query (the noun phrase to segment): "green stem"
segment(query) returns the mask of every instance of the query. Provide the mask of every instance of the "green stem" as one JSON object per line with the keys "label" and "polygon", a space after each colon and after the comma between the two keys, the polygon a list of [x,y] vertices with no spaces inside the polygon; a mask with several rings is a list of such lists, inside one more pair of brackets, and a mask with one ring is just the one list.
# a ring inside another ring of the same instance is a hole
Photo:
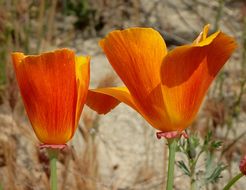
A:
{"label": "green stem", "polygon": [[195,180],[193,179],[192,178],[191,186],[191,190],[196,190],[197,189],[197,185]]}
{"label": "green stem", "polygon": [[50,182],[51,190],[57,190],[57,169],[56,164],[59,151],[58,149],[53,149],[51,148],[47,150],[49,155],[50,163]]}
{"label": "green stem", "polygon": [[177,145],[178,139],[176,138],[172,139],[168,139],[169,156],[168,166],[168,170],[167,183],[166,190],[171,190],[173,189],[174,177],[174,168],[175,160],[175,156]]}
{"label": "green stem", "polygon": [[196,190],[197,189],[196,186],[195,173],[195,169],[196,163],[192,163],[194,164],[191,164],[190,169],[190,174],[191,172],[190,179],[190,190]]}
{"label": "green stem", "polygon": [[244,174],[242,173],[240,173],[238,174],[228,182],[228,184],[222,189],[225,190],[229,190],[233,184],[239,180],[243,175],[244,177]]}

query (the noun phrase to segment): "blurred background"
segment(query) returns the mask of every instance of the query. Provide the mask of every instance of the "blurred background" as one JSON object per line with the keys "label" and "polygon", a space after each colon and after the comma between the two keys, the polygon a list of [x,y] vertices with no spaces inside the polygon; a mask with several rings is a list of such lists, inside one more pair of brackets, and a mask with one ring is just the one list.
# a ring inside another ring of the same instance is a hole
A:
{"label": "blurred background", "polygon": [[[191,137],[189,141],[181,141],[177,155],[175,170],[175,190],[191,189],[195,179],[197,189],[214,190],[221,189],[231,177],[238,173],[238,164],[242,156],[246,154],[246,94],[245,90],[246,76],[246,0],[240,0],[84,0],[0,0],[0,190],[49,190],[49,166],[46,152],[38,147],[39,143],[34,134],[26,115],[16,82],[10,55],[14,51],[20,51],[26,54],[34,54],[65,47],[73,49],[77,54],[88,55],[92,56],[91,63],[91,88],[118,85],[123,84],[116,75],[98,45],[98,41],[111,31],[115,29],[122,29],[135,26],[152,27],[162,34],[167,44],[169,49],[192,42],[202,30],[204,24],[211,23],[211,33],[220,29],[224,32],[236,38],[239,47],[227,63],[210,89],[198,116],[196,120],[187,132]],[[121,104],[106,116],[100,116],[85,106],[75,137],[69,144],[69,149],[64,150],[59,157],[58,168],[59,190],[158,190],[165,189],[165,185],[167,165],[167,153],[165,141],[156,139],[155,132],[137,113],[127,106]],[[244,176],[233,189],[242,190],[246,188],[246,180]]]}

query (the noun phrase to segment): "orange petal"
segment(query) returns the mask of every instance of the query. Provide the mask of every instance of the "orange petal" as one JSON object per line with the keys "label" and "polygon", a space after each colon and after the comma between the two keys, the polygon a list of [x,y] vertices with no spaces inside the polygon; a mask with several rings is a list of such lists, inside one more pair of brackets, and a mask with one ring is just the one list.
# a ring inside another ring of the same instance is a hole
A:
{"label": "orange petal", "polygon": [[109,88],[101,88],[97,89],[89,90],[87,98],[86,103],[90,108],[96,111],[100,114],[104,114],[108,113],[111,109],[115,108],[120,102],[123,102],[136,110],[137,109],[135,104],[127,88],[125,87],[113,87]]}
{"label": "orange petal", "polygon": [[[161,110],[159,105],[149,105],[150,109],[146,112],[147,111],[142,110],[141,106],[136,102],[135,102],[130,93],[126,87],[113,87],[109,88],[101,88],[97,89],[89,90],[86,103],[90,108],[96,111],[100,114],[104,114],[108,113],[111,109],[115,108],[119,103],[123,102],[134,109],[135,110],[144,117],[146,121],[147,121],[154,127],[158,129],[162,129],[163,125],[162,121],[166,121],[167,120],[165,112],[166,111],[162,109]],[[154,97],[156,97],[156,92],[157,92],[161,91],[158,89],[160,86],[159,84],[158,87],[152,91],[149,96]],[[159,103],[161,104],[163,101]],[[148,97],[145,98],[148,99]]]}
{"label": "orange petal", "polygon": [[151,123],[152,122],[148,116],[141,109],[134,101],[129,91],[126,87],[110,87],[108,88],[101,88],[97,89],[89,90],[87,98],[86,103],[90,108],[96,111],[100,114],[105,114],[116,107],[119,103],[123,102],[134,109],[142,115],[147,121]]}
{"label": "orange petal", "polygon": [[145,115],[148,115],[150,113],[155,116],[160,115],[159,110],[162,110],[163,102],[161,88],[158,88],[161,82],[160,75],[160,70],[161,64],[167,52],[165,43],[163,39],[160,34],[156,31],[152,29],[148,28],[133,28],[125,30],[119,31],[114,31],[109,34],[106,38],[100,41],[100,45],[105,53],[109,61],[116,72],[120,77],[129,90],[133,98],[135,103],[139,106]]}
{"label": "orange petal", "polygon": [[85,103],[88,91],[90,76],[90,57],[78,56],[77,56],[75,60],[76,62],[76,68],[75,66],[76,72],[77,86],[78,92],[78,96],[76,108],[76,117],[75,121],[76,121],[75,127],[77,127],[82,110]]}
{"label": "orange petal", "polygon": [[75,60],[75,56],[73,51],[66,49],[62,49],[35,56],[25,56],[20,53],[12,53],[12,59],[15,66],[16,75],[19,86],[25,107],[30,120],[36,134],[40,141],[46,144],[64,144],[72,137],[75,130],[76,122],[76,113],[82,101],[77,101],[77,96],[82,92],[78,92],[77,85],[78,75],[76,79]]}
{"label": "orange petal", "polygon": [[236,47],[236,43],[234,39],[220,32],[218,32],[201,41],[197,44],[183,46],[176,48],[167,55],[164,60],[161,68],[162,86],[164,100],[167,113],[170,119],[171,127],[174,130],[182,130],[187,127],[193,120],[196,115],[207,90],[219,71],[231,55]]}

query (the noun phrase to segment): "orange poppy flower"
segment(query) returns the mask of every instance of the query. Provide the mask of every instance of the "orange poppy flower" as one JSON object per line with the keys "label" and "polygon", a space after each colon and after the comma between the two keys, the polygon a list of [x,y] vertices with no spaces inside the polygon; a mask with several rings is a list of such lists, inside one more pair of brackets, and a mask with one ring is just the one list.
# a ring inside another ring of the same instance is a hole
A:
{"label": "orange poppy flower", "polygon": [[33,128],[39,140],[46,145],[59,145],[64,144],[72,138],[77,127],[80,115],[85,102],[88,90],[89,80],[89,67],[90,57],[76,56],[73,51],[66,49],[61,49],[52,52],[44,53],[40,55],[25,55],[22,53],[13,53],[12,58],[20,91],[21,93],[25,108]]}
{"label": "orange poppy flower", "polygon": [[118,87],[94,89],[89,91],[86,104],[100,114],[104,114],[108,112],[121,102],[123,102],[131,107],[141,114],[153,127],[163,132],[181,131],[188,127],[192,122],[197,114],[198,110],[211,83],[214,79],[221,68],[228,59],[236,47],[236,43],[234,39],[219,31],[207,37],[209,25],[207,25],[195,41],[191,44],[178,47],[168,52],[164,40],[158,32],[150,28],[133,28],[120,31],[117,30],[112,32],[104,39],[100,40],[100,45],[112,66],[127,87]]}

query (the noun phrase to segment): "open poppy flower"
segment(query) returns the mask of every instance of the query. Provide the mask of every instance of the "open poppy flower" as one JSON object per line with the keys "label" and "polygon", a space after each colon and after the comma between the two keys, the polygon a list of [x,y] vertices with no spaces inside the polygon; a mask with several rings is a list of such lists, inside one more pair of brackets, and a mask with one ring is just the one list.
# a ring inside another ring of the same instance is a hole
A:
{"label": "open poppy flower", "polygon": [[100,88],[89,91],[86,104],[100,114],[104,114],[108,112],[121,102],[123,102],[131,107],[141,114],[153,127],[163,132],[182,131],[190,125],[196,116],[200,106],[211,83],[230,56],[236,47],[236,43],[234,39],[219,31],[207,37],[209,25],[207,25],[195,41],[191,44],[180,46],[168,52],[164,40],[158,32],[150,28],[132,28],[120,31],[118,30],[109,33],[108,36],[100,41],[100,45],[112,66],[127,87]]}
{"label": "open poppy flower", "polygon": [[62,145],[72,138],[77,127],[78,123],[87,95],[89,82],[89,66],[90,58],[81,56],[76,57],[73,51],[66,49],[60,49],[55,51],[44,53],[40,55],[25,55],[22,53],[12,53],[12,58],[16,74],[17,80],[24,104],[27,113],[33,128],[39,140],[46,145]]}

